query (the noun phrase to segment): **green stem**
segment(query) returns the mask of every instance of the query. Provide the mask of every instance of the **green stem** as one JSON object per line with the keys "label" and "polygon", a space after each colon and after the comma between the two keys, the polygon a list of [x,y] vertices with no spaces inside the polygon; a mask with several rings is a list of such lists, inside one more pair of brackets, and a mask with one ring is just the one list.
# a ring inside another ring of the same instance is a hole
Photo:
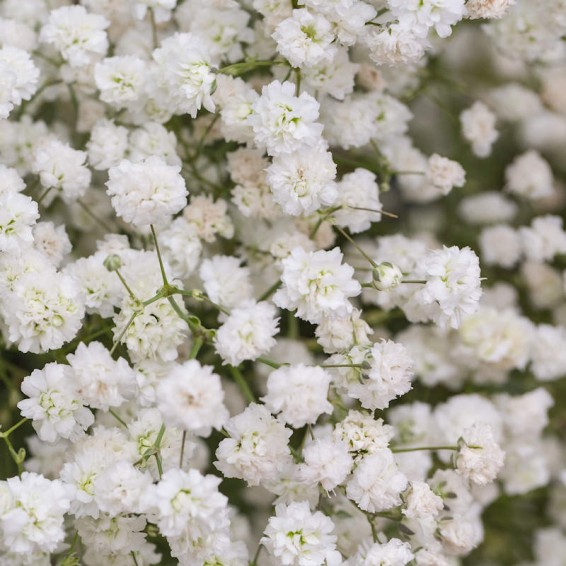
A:
{"label": "green stem", "polygon": [[110,351],[110,355],[112,356],[117,348],[126,332],[135,319],[138,315],[139,314],[136,310],[131,316],[123,330],[120,333],[118,337],[114,343],[111,350]]}
{"label": "green stem", "polygon": [[285,365],[290,365],[288,364],[282,363],[284,364],[278,363],[276,362],[263,357],[258,357],[255,361],[271,367],[277,369]]}
{"label": "green stem", "polygon": [[162,258],[160,251],[154,226],[151,223],[151,230],[155,246],[162,277],[164,285],[167,286],[168,282],[163,263]]}
{"label": "green stem", "polygon": [[282,284],[283,283],[279,280],[268,288],[260,297],[258,300],[258,302],[264,301],[270,297],[275,291],[277,291]]}
{"label": "green stem", "polygon": [[10,436],[10,434],[16,430],[21,426],[27,422],[29,420],[26,418],[22,418],[20,421],[4,432],[0,431],[0,437],[6,438]]}
{"label": "green stem", "polygon": [[37,202],[38,205],[41,204],[41,203],[50,192],[53,188],[54,187],[49,187],[44,191],[38,199]]}
{"label": "green stem", "polygon": [[458,451],[459,448],[456,446],[427,446],[423,447],[399,448],[391,448],[392,453],[401,453],[419,451],[434,451],[445,450]]}
{"label": "green stem", "polygon": [[156,24],[155,15],[153,9],[154,8],[149,8],[149,17],[151,25],[152,36],[152,40],[154,49],[156,49],[158,46],[157,28]]}
{"label": "green stem", "polygon": [[154,446],[156,451],[155,452],[156,463],[158,468],[159,478],[161,479],[163,473],[162,460],[160,451],[160,447],[165,431],[165,425],[162,424],[160,429]]}
{"label": "green stem", "polygon": [[363,364],[330,364],[326,365],[322,363],[320,367],[325,368],[342,368],[346,367],[351,368],[360,368],[360,369],[364,367]]}
{"label": "green stem", "polygon": [[257,400],[247,382],[238,368],[229,365],[229,370],[238,386],[239,386],[247,401],[251,403],[257,403]]}
{"label": "green stem", "polygon": [[363,249],[359,246],[356,243],[341,227],[336,225],[335,228],[351,243],[374,268],[377,268],[377,265]]}
{"label": "green stem", "polygon": [[270,67],[276,65],[287,65],[288,63],[284,60],[256,60],[254,61],[247,61],[235,63],[222,67],[218,69],[218,73],[239,75],[255,69],[255,68],[266,67]]}
{"label": "green stem", "polygon": [[201,337],[197,337],[194,341],[189,357],[189,359],[195,359],[197,356],[204,342],[202,338]]}
{"label": "green stem", "polygon": [[179,462],[179,468],[182,469],[183,465],[185,448],[187,433],[186,431],[183,431],[182,434],[181,446]]}
{"label": "green stem", "polygon": [[109,409],[109,413],[120,423],[123,427],[128,428],[128,426],[126,422],[112,409]]}
{"label": "green stem", "polygon": [[2,436],[6,444],[10,454],[17,467],[18,472],[18,476],[22,477],[21,476],[23,471],[23,460],[25,456],[25,452],[20,451],[19,453],[15,451],[14,447],[10,440],[7,436]]}
{"label": "green stem", "polygon": [[132,300],[136,301],[138,300],[137,298],[125,280],[121,273],[119,269],[115,269],[114,271],[115,271],[120,280],[122,284],[125,288]]}
{"label": "green stem", "polygon": [[93,220],[101,225],[107,232],[112,233],[113,229],[104,221],[94,213],[90,209],[81,199],[77,199],[77,203]]}

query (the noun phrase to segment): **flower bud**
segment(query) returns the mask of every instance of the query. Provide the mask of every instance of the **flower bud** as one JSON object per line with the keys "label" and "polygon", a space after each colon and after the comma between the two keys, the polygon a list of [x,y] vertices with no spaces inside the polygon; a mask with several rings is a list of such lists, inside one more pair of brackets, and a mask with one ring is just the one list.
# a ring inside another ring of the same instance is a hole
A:
{"label": "flower bud", "polygon": [[121,259],[118,255],[114,254],[113,254],[111,255],[110,255],[105,259],[103,263],[106,269],[111,272],[115,271],[121,268],[122,267],[122,263]]}
{"label": "flower bud", "polygon": [[402,281],[403,275],[400,269],[396,266],[388,262],[382,262],[374,268],[372,274],[374,287],[379,290],[389,290],[398,286]]}

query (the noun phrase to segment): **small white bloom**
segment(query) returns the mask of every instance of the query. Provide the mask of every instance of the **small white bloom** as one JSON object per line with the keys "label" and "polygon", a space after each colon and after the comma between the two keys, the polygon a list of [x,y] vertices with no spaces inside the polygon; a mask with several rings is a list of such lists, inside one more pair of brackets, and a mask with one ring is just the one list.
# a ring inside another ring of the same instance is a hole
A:
{"label": "small white bloom", "polygon": [[73,371],[76,382],[77,391],[84,404],[99,409],[106,411],[111,407],[117,407],[133,397],[137,389],[135,372],[122,357],[114,361],[109,352],[100,342],[93,341],[87,345],[80,343],[74,354],[69,355],[67,359]]}
{"label": "small white bloom", "polygon": [[257,485],[261,483],[276,480],[282,470],[292,463],[288,443],[291,433],[281,422],[273,418],[267,409],[261,405],[251,404],[240,414],[232,418],[225,424],[224,428],[231,437],[221,441],[216,452],[218,460],[214,465],[227,477],[234,477],[243,479],[250,485]]}
{"label": "small white bloom", "polygon": [[472,149],[476,156],[483,158],[490,156],[493,143],[496,141],[499,135],[495,127],[496,123],[496,117],[483,102],[475,102],[472,106],[461,114],[460,119],[464,138],[472,145]]}
{"label": "small white bloom", "polygon": [[267,181],[273,194],[274,201],[280,205],[284,212],[294,216],[311,214],[323,207],[333,205],[338,195],[337,185],[334,181],[336,174],[336,166],[330,152],[317,149],[307,149],[275,157],[273,162],[267,170]]}
{"label": "small white bloom", "polygon": [[245,301],[238,307],[233,309],[227,319],[218,330],[215,336],[215,346],[218,353],[226,363],[237,366],[246,360],[254,360],[266,353],[277,343],[274,337],[278,330],[278,319],[275,307],[267,302],[261,302]]}
{"label": "small white bloom", "polygon": [[49,363],[41,370],[34,370],[31,375],[25,378],[22,383],[22,392],[29,397],[17,403],[22,415],[30,419],[40,439],[49,442],[54,442],[59,438],[66,438],[74,442],[82,436],[84,432],[95,420],[90,410],[83,406],[77,388],[72,369],[68,366],[55,363]]}
{"label": "small white bloom", "polygon": [[293,502],[287,506],[282,504],[276,506],[276,515],[270,518],[261,542],[267,549],[270,555],[277,559],[278,563],[285,566],[336,566],[342,563],[341,557],[336,548],[336,536],[331,534],[334,529],[334,524],[332,520],[319,511],[311,513],[308,502]]}
{"label": "small white bloom", "polygon": [[112,198],[112,204],[118,216],[137,227],[146,227],[151,224],[164,225],[170,220],[171,216],[184,208],[187,202],[187,191],[184,180],[180,174],[180,167],[168,165],[161,157],[152,156],[139,163],[124,160],[109,170],[109,179],[106,184],[108,193]]}
{"label": "small white bloom", "polygon": [[281,277],[283,288],[277,291],[273,298],[274,303],[278,306],[289,310],[297,309],[297,317],[317,324],[325,316],[345,317],[354,309],[347,298],[359,295],[361,291],[361,286],[353,277],[354,269],[347,264],[342,264],[342,254],[338,248],[328,251],[307,252],[300,248],[294,248],[289,256],[282,261],[283,273]]}
{"label": "small white bloom", "polygon": [[371,513],[383,511],[401,504],[400,494],[407,488],[407,479],[404,474],[399,471],[395,462],[393,454],[388,448],[375,450],[371,455],[366,456],[358,465],[347,485],[347,494],[349,498],[356,502],[360,509]]}
{"label": "small white bloom", "polygon": [[542,158],[538,152],[531,150],[517,157],[505,170],[506,183],[506,190],[515,195],[531,200],[536,200],[542,198],[551,196],[554,192],[552,171],[547,161]]}
{"label": "small white bloom", "polygon": [[158,407],[167,423],[200,436],[209,436],[212,428],[220,429],[228,418],[229,414],[223,402],[224,394],[219,376],[213,372],[213,368],[209,366],[201,366],[197,360],[189,360],[183,364],[175,367],[165,378],[160,381],[156,391]]}
{"label": "small white bloom", "polygon": [[74,6],[64,6],[51,11],[47,21],[41,30],[40,41],[54,46],[61,54],[64,59],[73,67],[86,66],[96,58],[105,54],[108,48],[108,38],[105,30],[109,26],[109,22],[101,15],[88,13],[84,6],[76,5]]}
{"label": "small white bloom", "polygon": [[330,374],[321,367],[300,365],[284,366],[272,372],[269,376],[267,383],[267,394],[262,399],[266,405],[274,414],[278,414],[282,420],[295,428],[300,428],[307,424],[314,424],[322,413],[330,414],[333,408],[328,399],[328,389],[332,378]]}
{"label": "small white bloom", "polygon": [[458,453],[455,459],[457,471],[473,483],[480,485],[485,485],[493,481],[504,464],[504,453],[499,446],[495,439],[492,431],[488,424],[476,424],[469,428],[464,430],[460,440]]}
{"label": "small white bloom", "polygon": [[309,147],[317,146],[320,142],[320,137],[323,127],[316,122],[319,115],[319,104],[316,99],[304,92],[295,97],[295,85],[289,82],[281,83],[276,80],[263,88],[261,96],[253,105],[253,112],[248,119],[253,129],[255,141],[258,146],[266,148],[269,155],[274,155],[288,154]]}

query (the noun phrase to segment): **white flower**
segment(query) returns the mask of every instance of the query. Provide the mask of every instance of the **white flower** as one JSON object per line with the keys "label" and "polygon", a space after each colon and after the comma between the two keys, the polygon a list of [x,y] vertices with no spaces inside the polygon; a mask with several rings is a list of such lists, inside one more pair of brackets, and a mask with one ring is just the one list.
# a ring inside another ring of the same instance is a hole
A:
{"label": "white flower", "polygon": [[473,313],[477,310],[481,293],[481,283],[479,261],[475,253],[468,247],[460,249],[454,246],[429,252],[424,260],[424,267],[426,284],[413,295],[411,301],[417,305],[422,306],[435,323],[442,327],[458,328],[461,323],[462,316]]}
{"label": "white flower", "polygon": [[458,210],[459,216],[465,221],[471,224],[480,224],[503,223],[512,221],[518,211],[518,207],[515,202],[507,198],[499,192],[491,191],[486,191],[463,199],[460,204]]}
{"label": "white flower", "polygon": [[478,241],[481,251],[481,256],[484,263],[488,265],[499,265],[508,269],[516,265],[520,258],[522,253],[522,242],[518,231],[507,225],[502,224],[484,228],[479,235]]}
{"label": "white flower", "polygon": [[26,51],[17,47],[5,46],[0,49],[0,119],[6,119],[13,108],[21,104],[22,100],[30,100],[33,95],[36,91],[40,73],[30,56]]}
{"label": "white flower", "polygon": [[361,311],[355,308],[347,318],[324,318],[317,327],[315,332],[318,343],[323,347],[325,353],[332,353],[339,352],[352,348],[355,344],[364,345],[369,344],[369,340],[368,336],[373,332],[369,325],[361,318]]}
{"label": "white flower", "polygon": [[358,504],[359,508],[370,513],[383,511],[399,505],[401,501],[400,494],[407,488],[407,479],[404,474],[399,471],[395,462],[393,454],[389,449],[383,448],[375,451],[366,457],[359,463],[347,485],[347,496]]}
{"label": "white flower", "polygon": [[472,427],[464,430],[459,441],[459,449],[455,460],[457,471],[470,481],[479,485],[484,485],[494,481],[500,469],[503,467],[505,454],[501,449],[495,439],[491,428],[485,424],[474,424]]}
{"label": "white flower", "polygon": [[284,20],[278,25],[272,36],[277,43],[279,53],[288,60],[293,67],[312,66],[317,64],[324,60],[331,59],[334,53],[332,45],[334,38],[333,30],[329,21],[322,15],[311,12],[306,9],[294,9],[291,17]]}
{"label": "white flower", "polygon": [[118,109],[126,107],[133,102],[137,101],[142,96],[147,74],[147,67],[145,62],[140,58],[133,56],[123,56],[117,57],[105,58],[102,62],[95,64],[94,76],[97,87],[100,92],[100,99]]}
{"label": "white flower", "polygon": [[181,216],[174,219],[165,230],[160,231],[158,238],[160,248],[164,258],[171,268],[172,274],[180,279],[185,280],[194,273],[200,261],[203,246],[198,236],[194,225],[188,222],[185,217]]}
{"label": "white flower", "polygon": [[217,234],[225,238],[232,238],[234,234],[234,227],[227,211],[227,205],[226,201],[220,199],[215,202],[212,197],[198,195],[192,197],[190,203],[183,211],[183,215],[188,222],[195,227],[198,236],[205,241],[209,243],[214,242]]}
{"label": "white flower", "polygon": [[187,191],[184,180],[180,174],[180,167],[168,165],[161,157],[152,156],[139,163],[123,160],[116,166],[109,169],[109,179],[106,184],[108,193],[112,198],[112,204],[118,216],[137,227],[146,227],[151,224],[164,225],[169,221],[171,216],[184,208],[187,202]]}
{"label": "white flower", "polygon": [[46,256],[57,269],[72,250],[72,245],[63,225],[56,226],[53,222],[39,222],[32,228],[33,236],[33,242],[34,248],[38,250]]}
{"label": "white flower", "polygon": [[289,256],[282,261],[283,273],[281,277],[284,286],[276,292],[273,298],[274,303],[279,307],[291,310],[297,309],[297,316],[313,323],[319,323],[324,316],[343,317],[351,313],[353,308],[347,298],[359,295],[361,291],[361,285],[353,279],[353,268],[346,264],[342,264],[342,254],[338,248],[328,251],[307,252],[300,248],[294,248]]}
{"label": "white flower", "polygon": [[289,82],[274,81],[263,88],[261,96],[253,105],[253,112],[248,119],[253,129],[256,144],[267,149],[268,154],[272,156],[291,153],[309,147],[317,146],[320,142],[320,137],[323,127],[316,122],[319,115],[319,104],[315,98],[304,92],[295,97],[295,85]]}
{"label": "white flower", "polygon": [[226,526],[228,519],[227,498],[217,491],[221,479],[211,475],[204,476],[193,468],[188,472],[177,469],[173,469],[164,473],[158,484],[148,491],[146,499],[146,506],[156,511],[157,523],[162,534],[167,537],[185,536],[192,540],[196,540]]}
{"label": "white flower", "polygon": [[74,442],[79,439],[93,422],[94,418],[90,410],[83,406],[77,388],[72,369],[68,366],[49,362],[42,370],[34,370],[31,375],[25,378],[22,383],[22,392],[29,397],[17,403],[22,415],[30,419],[40,439],[49,442],[54,442],[59,438],[66,438]]}
{"label": "white flower", "polygon": [[531,150],[516,158],[505,170],[506,183],[506,190],[518,196],[533,200],[551,196],[554,192],[552,171],[547,161],[542,158],[538,152]]}
{"label": "white flower", "polygon": [[137,389],[135,372],[122,357],[117,360],[112,359],[108,350],[99,342],[94,341],[87,345],[80,343],[74,354],[69,355],[67,359],[73,371],[76,382],[77,391],[84,404],[89,406],[107,411],[111,407],[117,407],[133,397]]}
{"label": "white flower", "polygon": [[465,318],[459,330],[459,334],[463,344],[472,349],[474,355],[480,362],[486,362],[504,370],[509,370],[513,368],[524,369],[529,359],[530,349],[533,342],[533,328],[531,322],[510,309],[498,309],[483,307],[476,313]]}
{"label": "white flower", "polygon": [[[113,320],[115,324],[113,331],[115,341],[121,336],[121,342],[126,345],[130,358],[134,363],[146,359],[157,359],[163,361],[174,361],[178,356],[178,348],[185,339],[188,332],[187,324],[175,311],[167,300],[157,301],[143,308],[143,312],[139,313],[139,304],[127,298],[122,304],[120,312],[114,315]],[[132,323],[128,326],[130,320],[135,311],[137,314]],[[179,305],[183,312],[185,306]]]}
{"label": "white flower", "polygon": [[292,432],[280,422],[273,418],[267,409],[261,405],[251,404],[243,412],[229,420],[223,427],[231,437],[221,441],[216,452],[218,460],[214,465],[227,477],[235,477],[243,479],[250,485],[257,485],[264,482],[276,480],[280,472],[293,461],[287,444]]}
{"label": "white flower", "polygon": [[327,398],[328,390],[332,377],[329,373],[322,368],[315,366],[311,367],[301,364],[289,366],[284,366],[272,372],[269,376],[267,383],[267,394],[261,399],[274,414],[278,414],[281,419],[295,428],[300,428],[307,424],[314,424],[322,413],[330,414],[333,409]]}
{"label": "white flower", "polygon": [[117,515],[121,513],[139,513],[142,509],[142,498],[152,485],[152,479],[150,474],[142,472],[130,462],[122,460],[111,464],[93,478],[94,486],[95,500],[101,512]]}
{"label": "white flower", "polygon": [[157,86],[163,89],[166,94],[167,100],[173,112],[179,114],[189,113],[194,119],[202,106],[211,112],[216,109],[211,95],[215,77],[211,67],[211,57],[206,44],[196,35],[189,33],[176,33],[163,41],[160,47],[153,52],[153,58],[156,64],[155,76]]}
{"label": "white flower", "polygon": [[275,157],[272,163],[267,170],[267,181],[273,194],[274,201],[280,205],[285,213],[295,216],[312,214],[322,207],[333,205],[338,195],[337,185],[334,181],[336,174],[336,166],[330,152],[314,148],[295,152]]}
{"label": "white flower", "polygon": [[382,419],[375,419],[368,413],[353,410],[349,410],[347,417],[336,425],[333,434],[334,436],[339,438],[347,444],[350,454],[358,461],[362,459],[366,454],[370,454],[377,450],[388,447],[390,441],[393,437],[395,433],[393,426],[384,424]]}
{"label": "white flower", "polygon": [[334,217],[337,224],[348,229],[353,234],[359,233],[368,230],[373,222],[380,222],[382,206],[379,197],[379,190],[375,175],[366,169],[359,168],[343,176],[337,187],[338,191],[337,205],[343,207],[334,213]]}
{"label": "white flower", "polygon": [[559,216],[549,215],[535,217],[530,227],[520,227],[519,232],[522,240],[524,252],[528,259],[541,262],[553,259],[555,255],[566,253],[566,233],[563,228],[563,221]]}
{"label": "white flower", "polygon": [[359,550],[353,558],[352,566],[373,566],[377,565],[384,566],[404,566],[410,563],[414,557],[409,543],[394,538],[385,543],[375,543],[371,545],[361,545]]}
{"label": "white flower", "polygon": [[278,319],[275,307],[267,302],[259,302],[247,301],[233,309],[227,319],[217,331],[215,337],[215,346],[218,353],[226,363],[237,366],[246,360],[254,360],[266,353],[277,343],[274,337],[278,330]]}
{"label": "white flower", "polygon": [[132,131],[129,137],[129,159],[132,161],[142,161],[146,158],[155,155],[161,157],[166,161],[168,165],[181,165],[181,160],[177,154],[177,138],[174,133],[170,131],[160,123],[152,121],[153,122],[146,122],[143,126]]}
{"label": "white flower", "polygon": [[13,292],[4,298],[3,304],[4,310],[3,314],[8,328],[8,337],[11,342],[17,343],[19,351],[38,353],[58,348],[75,337],[79,330],[84,313],[84,305],[79,285],[70,276],[56,272],[52,266],[53,271],[44,268],[41,278],[32,272],[24,274],[15,282]]}
{"label": "white flower", "polygon": [[128,146],[128,131],[125,127],[115,125],[112,121],[105,119],[97,121],[91,131],[90,139],[87,145],[88,160],[91,166],[97,170],[106,170],[119,164],[125,156]]}
{"label": "white flower", "polygon": [[409,488],[404,496],[405,503],[405,507],[402,511],[403,515],[410,519],[422,520],[426,520],[437,517],[444,508],[444,503],[441,497],[434,493],[427,483],[420,481],[412,481]]}
{"label": "white flower", "polygon": [[[33,167],[34,173],[39,174],[41,183],[44,188],[60,191],[64,201],[68,203],[75,201],[86,193],[91,181],[91,173],[86,164],[87,153],[72,148],[67,144],[54,139],[41,144],[37,149],[34,156]],[[45,202],[48,203],[52,201],[55,195],[50,194]]]}
{"label": "white flower", "polygon": [[228,412],[223,402],[224,394],[219,376],[213,372],[213,368],[209,366],[202,366],[197,360],[189,360],[183,364],[175,367],[165,378],[160,381],[156,392],[158,407],[162,414],[165,422],[191,432],[199,436],[209,436],[212,428],[220,429],[229,416]]}
{"label": "white flower", "polygon": [[133,8],[134,14],[137,19],[143,20],[145,17],[148,9],[151,10],[157,24],[169,21],[171,17],[171,11],[175,9],[178,0],[136,0]]}
{"label": "white flower", "polygon": [[411,381],[414,371],[414,363],[407,350],[403,345],[387,340],[373,345],[371,349],[367,354],[370,368],[367,372],[367,377],[352,382],[348,388],[348,394],[355,399],[359,399],[362,406],[371,410],[387,408],[392,400],[407,393],[412,388]]}
{"label": "white flower", "polygon": [[428,43],[425,38],[419,37],[407,24],[395,23],[388,26],[384,29],[378,28],[369,31],[366,40],[370,49],[370,58],[378,65],[387,65],[392,66],[402,64],[410,64],[419,61],[423,56]]}
{"label": "white flower", "polygon": [[319,511],[311,513],[308,502],[293,502],[287,506],[282,504],[276,506],[276,515],[270,518],[261,542],[267,549],[270,555],[277,559],[278,564],[288,566],[336,566],[341,564],[342,560],[336,548],[336,536],[331,534],[334,529],[332,520]]}
{"label": "white flower", "polygon": [[403,278],[403,274],[401,270],[398,266],[394,265],[386,261],[378,264],[372,271],[372,283],[375,288],[380,291],[388,291],[397,288],[402,282]]}
{"label": "white flower", "polygon": [[64,522],[64,515],[69,508],[70,503],[68,495],[62,483],[57,480],[51,481],[38,474],[25,472],[19,477],[13,477],[2,483],[0,490],[7,488],[12,504],[6,509],[2,509],[0,520],[1,530],[1,538],[6,548],[18,556],[18,563],[23,564],[24,556],[40,552],[54,552],[65,537]]}
{"label": "white flower", "polygon": [[425,37],[429,32],[429,29],[433,27],[440,38],[445,38],[451,35],[451,27],[462,19],[465,14],[465,0],[387,0],[393,15],[398,18],[399,22],[406,27],[413,27],[417,35]]}
{"label": "white flower", "polygon": [[550,381],[559,379],[566,375],[566,329],[561,326],[554,326],[546,324],[537,325],[532,338],[531,353],[531,369],[536,378],[542,381]]}
{"label": "white flower", "polygon": [[465,180],[465,171],[459,163],[435,154],[428,159],[428,167],[426,175],[428,181],[444,195],[448,195],[454,187],[460,187],[464,186]]}
{"label": "white flower", "polygon": [[36,222],[39,217],[38,207],[36,202],[29,197],[18,192],[6,192],[0,195],[0,251],[5,252],[17,252],[25,245],[33,242],[33,238],[32,227]]}
{"label": "white flower", "polygon": [[482,18],[497,19],[502,18],[506,13],[510,6],[515,4],[517,0],[468,0],[466,7],[467,17],[471,19],[478,19]]}
{"label": "white flower", "polygon": [[499,135],[495,128],[496,118],[486,105],[481,102],[475,102],[472,106],[463,112],[460,117],[463,136],[472,146],[473,151],[477,157],[484,158],[490,156],[492,145],[497,139]]}
{"label": "white flower", "polygon": [[328,492],[333,490],[344,481],[351,471],[353,464],[353,460],[348,451],[347,445],[339,439],[322,437],[311,442],[303,450],[304,463],[300,464],[298,469],[299,477],[301,480],[309,484],[320,484],[322,488]]}
{"label": "white flower", "polygon": [[241,262],[238,258],[230,256],[222,256],[218,255],[203,261],[200,269],[199,274],[203,282],[204,288],[209,298],[214,302],[228,308],[232,308],[251,299],[253,291],[250,280],[250,274],[248,269],[240,266]]}
{"label": "white flower", "polygon": [[73,67],[85,66],[92,62],[96,57],[104,55],[108,48],[108,38],[105,30],[109,26],[109,22],[101,15],[88,13],[84,6],[64,6],[51,11],[47,21],[41,30],[40,41],[53,45],[61,54],[64,59]]}

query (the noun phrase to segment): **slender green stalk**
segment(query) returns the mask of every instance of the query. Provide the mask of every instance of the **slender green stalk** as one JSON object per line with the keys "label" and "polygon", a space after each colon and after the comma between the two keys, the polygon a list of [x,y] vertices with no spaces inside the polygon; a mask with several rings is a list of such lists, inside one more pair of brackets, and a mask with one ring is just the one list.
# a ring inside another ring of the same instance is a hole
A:
{"label": "slender green stalk", "polygon": [[114,343],[110,352],[111,357],[120,343],[123,337],[134,320],[138,315],[138,311],[135,311],[131,316],[123,330],[120,333],[118,337]]}
{"label": "slender green stalk", "polygon": [[156,234],[153,224],[150,226],[155,246],[161,273],[164,285],[168,287],[168,282],[164,267]]}
{"label": "slender green stalk", "polygon": [[239,386],[243,394],[247,401],[251,403],[257,403],[257,400],[247,382],[238,368],[229,365],[229,370],[238,386]]}
{"label": "slender green stalk", "polygon": [[96,222],[108,232],[111,233],[113,230],[107,223],[94,213],[90,209],[81,199],[77,199],[77,204]]}
{"label": "slender green stalk", "polygon": [[112,409],[109,409],[109,413],[125,428],[129,427],[128,426],[126,422]]}
{"label": "slender green stalk", "polygon": [[371,265],[376,269],[377,265],[373,259],[372,260],[368,254],[352,239],[350,235],[349,235],[339,226],[335,226],[338,231],[354,246]]}
{"label": "slender green stalk", "polygon": [[282,283],[280,280],[279,280],[268,288],[264,293],[260,296],[259,301],[263,301],[267,299],[281,287]]}
{"label": "slender green stalk", "polygon": [[426,446],[422,447],[398,448],[391,448],[392,453],[401,453],[419,451],[436,451],[445,450],[458,451],[458,446]]}
{"label": "slender green stalk", "polygon": [[6,438],[10,436],[10,434],[16,430],[21,426],[27,422],[29,420],[26,418],[22,418],[20,421],[7,430],[2,432],[1,430],[0,433],[0,437]]}

